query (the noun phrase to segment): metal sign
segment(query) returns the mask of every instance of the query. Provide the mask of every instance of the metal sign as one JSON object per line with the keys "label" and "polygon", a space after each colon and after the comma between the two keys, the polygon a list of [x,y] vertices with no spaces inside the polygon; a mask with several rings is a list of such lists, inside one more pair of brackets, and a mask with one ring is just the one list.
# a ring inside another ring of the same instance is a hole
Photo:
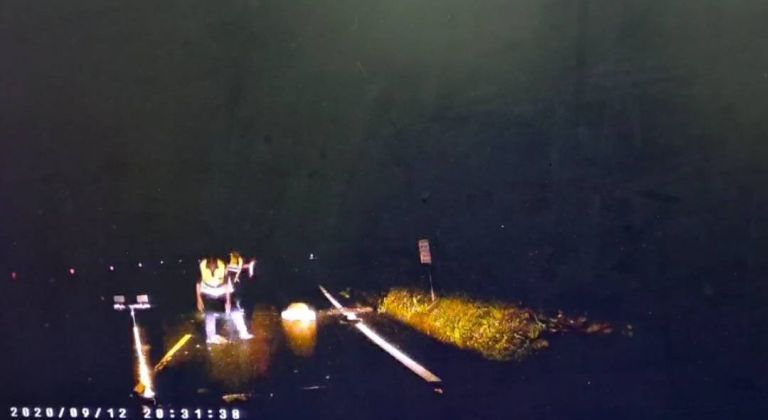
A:
{"label": "metal sign", "polygon": [[137,309],[143,310],[144,309],[148,309],[152,307],[149,301],[149,296],[144,294],[145,295],[136,295],[136,303],[130,304],[126,304],[126,297],[123,295],[117,295],[113,296],[113,303],[114,301],[113,309],[120,311],[128,309],[132,310]]}
{"label": "metal sign", "polygon": [[422,239],[418,241],[420,260],[421,264],[430,265],[432,264],[432,259],[430,250],[429,239]]}

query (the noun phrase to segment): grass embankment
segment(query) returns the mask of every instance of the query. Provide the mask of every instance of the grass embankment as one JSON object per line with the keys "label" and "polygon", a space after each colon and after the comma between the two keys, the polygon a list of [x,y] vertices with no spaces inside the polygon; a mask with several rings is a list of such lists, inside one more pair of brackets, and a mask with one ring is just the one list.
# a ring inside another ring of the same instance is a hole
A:
{"label": "grass embankment", "polygon": [[507,304],[484,302],[457,296],[437,298],[433,303],[428,293],[419,290],[399,289],[391,289],[380,303],[379,311],[388,315],[430,336],[463,349],[475,350],[490,359],[498,360],[521,359],[535,349],[545,347],[549,344],[540,337],[547,326],[538,320],[536,315],[532,310]]}
{"label": "grass embankment", "polygon": [[444,296],[432,301],[428,292],[410,289],[395,288],[389,291],[379,304],[379,311],[441,341],[462,349],[473,350],[491,360],[520,360],[534,351],[548,347],[549,343],[540,336],[547,332],[551,333],[578,330],[590,333],[611,333],[611,327],[604,323],[587,324],[586,317],[571,319],[560,313],[555,317],[548,318],[529,309],[506,303],[481,301],[461,296]]}

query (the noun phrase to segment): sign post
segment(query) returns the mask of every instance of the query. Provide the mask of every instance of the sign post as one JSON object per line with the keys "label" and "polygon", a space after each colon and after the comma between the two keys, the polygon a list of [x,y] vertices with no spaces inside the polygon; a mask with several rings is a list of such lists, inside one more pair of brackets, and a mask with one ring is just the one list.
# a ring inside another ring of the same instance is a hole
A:
{"label": "sign post", "polygon": [[126,299],[124,295],[117,295],[113,297],[113,308],[117,311],[121,311],[128,310],[131,315],[134,344],[139,375],[138,382],[134,390],[145,399],[152,399],[156,396],[152,382],[152,373],[148,366],[147,357],[144,350],[138,325],[136,319],[135,310],[145,310],[151,308],[148,295],[136,295],[136,303],[126,304]]}
{"label": "sign post", "polygon": [[432,277],[432,259],[429,241],[428,239],[420,239],[418,242],[419,253],[420,261],[422,265],[426,270],[429,281],[430,287],[430,293],[432,301],[435,301],[435,296]]}

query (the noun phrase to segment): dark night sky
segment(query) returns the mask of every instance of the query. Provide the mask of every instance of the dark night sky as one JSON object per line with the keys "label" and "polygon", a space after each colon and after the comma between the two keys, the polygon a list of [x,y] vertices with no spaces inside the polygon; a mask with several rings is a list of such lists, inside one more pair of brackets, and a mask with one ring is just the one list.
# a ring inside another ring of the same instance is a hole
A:
{"label": "dark night sky", "polygon": [[560,304],[560,297],[604,301],[620,296],[705,296],[731,287],[736,294],[765,294],[766,288],[749,280],[766,270],[766,123],[763,116],[768,96],[768,6],[759,1],[693,1],[669,3],[640,1],[303,1],[180,1],[113,3],[100,1],[36,2],[5,0],[0,6],[0,160],[1,249],[4,269],[24,268],[43,258],[54,266],[106,259],[201,255],[237,247],[263,258],[274,274],[295,283],[314,282],[293,271],[311,251],[321,256],[324,272],[338,281],[379,287],[408,280],[419,235],[434,238],[444,286]]}
{"label": "dark night sky", "polygon": [[[425,235],[434,241],[439,288],[522,302],[551,311],[560,308],[639,327],[637,350],[658,362],[653,371],[675,394],[669,405],[700,408],[722,396],[744,413],[764,399],[768,369],[766,250],[768,246],[768,119],[768,3],[760,0],[618,1],[566,0],[386,0],[60,1],[2,0],[0,4],[0,273],[20,272],[19,287],[0,293],[2,332],[23,328],[30,343],[45,343],[33,327],[63,313],[61,337],[81,328],[70,312],[101,305],[82,283],[54,282],[70,264],[82,267],[84,281],[101,283],[105,263],[182,257],[189,260],[235,247],[262,260],[265,282],[284,298],[318,283],[377,291],[416,279],[416,240]],[[150,283],[179,299],[178,305],[192,305],[190,277]],[[71,366],[92,370],[101,348],[69,349]],[[60,312],[48,308],[64,296],[74,299]],[[14,341],[16,355],[32,347],[24,338]],[[310,251],[321,258],[310,268],[306,259]],[[69,376],[64,370],[58,379],[65,388]],[[33,377],[18,389],[34,388]]]}

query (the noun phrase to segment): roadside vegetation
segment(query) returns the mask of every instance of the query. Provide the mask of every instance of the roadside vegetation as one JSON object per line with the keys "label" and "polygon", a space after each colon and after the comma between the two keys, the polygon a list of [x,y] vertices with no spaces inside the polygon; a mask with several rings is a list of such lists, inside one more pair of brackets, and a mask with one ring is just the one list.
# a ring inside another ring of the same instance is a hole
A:
{"label": "roadside vegetation", "polygon": [[580,331],[591,334],[607,334],[612,332],[612,327],[606,323],[589,323],[585,317],[569,318],[561,313],[549,318],[530,309],[507,303],[482,301],[459,295],[438,297],[433,301],[428,292],[416,289],[396,288],[390,290],[379,304],[379,312],[391,317],[443,342],[453,345],[459,348],[477,352],[490,360],[520,360],[534,352],[548,347],[549,343],[542,335],[572,331]]}

